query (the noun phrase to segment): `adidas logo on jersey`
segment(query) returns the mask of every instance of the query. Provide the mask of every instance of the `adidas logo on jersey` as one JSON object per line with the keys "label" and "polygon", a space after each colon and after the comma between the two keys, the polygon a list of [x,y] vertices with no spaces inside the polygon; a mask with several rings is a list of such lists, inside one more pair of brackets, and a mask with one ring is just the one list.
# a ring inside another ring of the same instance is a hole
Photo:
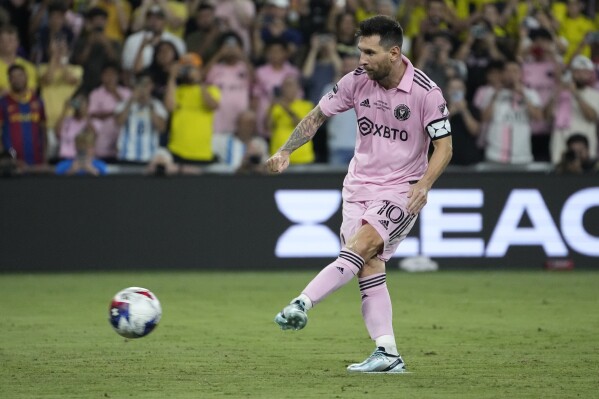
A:
{"label": "adidas logo on jersey", "polygon": [[338,271],[342,274],[344,274],[344,268],[340,267],[336,267]]}
{"label": "adidas logo on jersey", "polygon": [[379,220],[379,223],[386,229],[388,229],[389,221],[387,220]]}
{"label": "adidas logo on jersey", "polygon": [[359,104],[361,106],[370,108],[370,106],[369,99],[367,99],[363,101]]}

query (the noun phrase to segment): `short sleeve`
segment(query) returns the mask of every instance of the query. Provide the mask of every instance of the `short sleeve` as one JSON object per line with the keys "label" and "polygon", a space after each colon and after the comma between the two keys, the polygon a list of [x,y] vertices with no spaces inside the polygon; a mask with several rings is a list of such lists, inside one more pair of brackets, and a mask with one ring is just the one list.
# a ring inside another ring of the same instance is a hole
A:
{"label": "short sleeve", "polygon": [[436,87],[426,94],[423,103],[423,126],[432,140],[434,140],[451,135],[451,128],[449,120],[449,111],[445,100],[440,89]]}
{"label": "short sleeve", "polygon": [[324,115],[328,117],[344,112],[353,107],[353,96],[355,79],[354,72],[350,72],[343,77],[338,83],[334,85],[332,89],[322,97],[319,103],[319,106]]}

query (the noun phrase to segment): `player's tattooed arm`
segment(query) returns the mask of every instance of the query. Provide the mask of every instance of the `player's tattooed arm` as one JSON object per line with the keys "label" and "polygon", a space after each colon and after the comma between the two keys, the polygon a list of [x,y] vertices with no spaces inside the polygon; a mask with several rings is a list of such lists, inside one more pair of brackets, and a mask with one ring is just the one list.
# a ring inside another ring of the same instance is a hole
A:
{"label": "player's tattooed arm", "polygon": [[323,124],[327,117],[323,113],[318,105],[313,109],[312,109],[308,115],[302,119],[296,127],[287,141],[280,150],[287,151],[290,153],[294,151],[312,139],[316,133],[319,127]]}

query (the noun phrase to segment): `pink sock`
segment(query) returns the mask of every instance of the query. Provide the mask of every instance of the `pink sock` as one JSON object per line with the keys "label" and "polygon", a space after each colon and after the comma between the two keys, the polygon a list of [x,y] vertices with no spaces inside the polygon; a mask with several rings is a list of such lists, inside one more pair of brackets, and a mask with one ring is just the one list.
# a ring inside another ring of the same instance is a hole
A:
{"label": "pink sock", "polygon": [[362,313],[368,332],[373,340],[384,335],[388,335],[393,336],[392,317],[392,305],[386,283],[386,273],[380,273],[363,278],[359,278],[360,291],[362,295]]}
{"label": "pink sock", "polygon": [[301,293],[305,295],[310,299],[314,306],[330,294],[350,281],[360,270],[364,264],[364,260],[357,254],[345,248],[342,249],[338,258],[333,262],[324,268],[306,287]]}

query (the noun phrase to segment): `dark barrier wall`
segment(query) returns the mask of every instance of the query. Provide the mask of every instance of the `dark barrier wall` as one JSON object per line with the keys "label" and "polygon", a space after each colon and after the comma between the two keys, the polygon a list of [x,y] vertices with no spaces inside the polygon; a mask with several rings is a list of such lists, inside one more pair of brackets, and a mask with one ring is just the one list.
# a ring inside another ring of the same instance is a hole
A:
{"label": "dark barrier wall", "polygon": [[[268,269],[315,268],[324,266],[339,251],[337,234],[340,221],[340,191],[343,175],[300,175],[288,174],[280,177],[216,176],[161,178],[137,176],[111,176],[104,178],[70,178],[36,177],[0,180],[0,255],[0,271],[66,271],[96,269]],[[541,268],[547,258],[572,258],[577,268],[599,268],[599,184],[595,178],[565,177],[526,173],[510,174],[474,174],[446,174],[429,195],[429,202],[410,236],[400,247],[399,255],[427,254],[437,260],[442,268]]]}

